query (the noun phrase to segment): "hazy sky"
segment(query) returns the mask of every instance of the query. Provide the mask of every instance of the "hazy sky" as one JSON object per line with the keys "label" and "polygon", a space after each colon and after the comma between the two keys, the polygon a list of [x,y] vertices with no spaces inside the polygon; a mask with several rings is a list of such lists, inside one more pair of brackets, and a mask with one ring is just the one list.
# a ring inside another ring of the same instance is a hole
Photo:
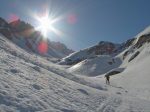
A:
{"label": "hazy sky", "polygon": [[50,15],[53,15],[53,17],[57,18],[61,17],[61,19],[55,23],[55,28],[64,33],[59,35],[49,31],[49,37],[51,40],[58,41],[65,43],[69,47],[75,50],[77,50],[88,47],[92,45],[97,43],[102,40],[108,41],[112,41],[118,43],[125,41],[127,39],[134,37],[138,33],[145,28],[150,25],[150,13],[149,15],[150,7],[150,0],[0,0],[0,16],[10,21],[16,18],[20,18],[26,21],[37,27],[38,23],[33,17],[34,13],[42,12],[46,8],[48,7],[50,11]]}

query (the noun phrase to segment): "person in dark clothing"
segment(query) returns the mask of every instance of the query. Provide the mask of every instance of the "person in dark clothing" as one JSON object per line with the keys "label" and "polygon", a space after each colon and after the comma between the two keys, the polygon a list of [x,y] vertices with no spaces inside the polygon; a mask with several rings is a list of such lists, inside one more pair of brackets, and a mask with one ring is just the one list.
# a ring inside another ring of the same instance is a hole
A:
{"label": "person in dark clothing", "polygon": [[109,75],[105,75],[106,80],[106,84],[110,85],[110,81],[108,80],[110,80],[110,76]]}

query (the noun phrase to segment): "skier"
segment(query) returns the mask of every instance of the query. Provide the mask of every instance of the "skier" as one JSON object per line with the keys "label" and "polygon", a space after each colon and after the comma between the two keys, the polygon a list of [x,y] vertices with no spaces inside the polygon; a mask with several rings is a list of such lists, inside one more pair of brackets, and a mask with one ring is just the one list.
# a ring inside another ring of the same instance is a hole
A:
{"label": "skier", "polygon": [[110,76],[109,75],[105,75],[106,80],[106,84],[110,85],[109,78],[110,80]]}

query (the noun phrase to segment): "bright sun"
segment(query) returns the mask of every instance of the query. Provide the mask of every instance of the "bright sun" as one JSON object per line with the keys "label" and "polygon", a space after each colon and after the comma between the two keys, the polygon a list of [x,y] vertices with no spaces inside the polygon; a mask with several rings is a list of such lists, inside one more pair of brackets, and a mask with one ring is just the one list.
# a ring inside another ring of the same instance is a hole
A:
{"label": "bright sun", "polygon": [[52,13],[49,15],[49,10],[48,9],[43,13],[37,14],[33,13],[33,17],[34,17],[38,24],[36,28],[36,30],[39,30],[42,34],[44,38],[50,38],[48,36],[49,32],[55,33],[57,35],[61,37],[66,35],[61,31],[56,28],[55,23],[63,19],[63,16],[55,17],[51,15],[56,15]]}
{"label": "bright sun", "polygon": [[39,26],[36,28],[41,31],[44,36],[46,37],[49,30],[51,30],[52,26],[52,24],[51,19],[47,16],[43,17],[41,17],[40,19],[40,17],[36,19],[39,21]]}

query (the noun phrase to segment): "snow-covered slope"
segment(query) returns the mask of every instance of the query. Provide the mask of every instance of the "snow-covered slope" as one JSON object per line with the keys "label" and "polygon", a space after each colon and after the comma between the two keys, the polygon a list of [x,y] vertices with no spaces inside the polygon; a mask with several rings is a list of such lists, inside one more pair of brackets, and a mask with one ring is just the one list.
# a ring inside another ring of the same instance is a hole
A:
{"label": "snow-covered slope", "polygon": [[126,70],[121,74],[117,76],[115,76],[115,78],[113,80],[116,85],[123,85],[124,89],[125,88],[138,97],[142,99],[149,100],[150,100],[150,86],[149,88],[150,82],[150,68],[149,70],[150,62],[150,43],[146,44],[139,49],[138,48],[135,52],[139,51],[140,53],[135,59],[128,63]]}
{"label": "snow-covered slope", "polygon": [[67,74],[63,69],[63,68],[48,61],[42,58],[32,54],[26,52],[15,45],[8,40],[1,36],[0,37],[0,111],[5,112],[34,112],[38,111],[51,112],[73,112],[78,111],[86,112],[91,111],[89,112],[94,112],[102,101],[106,98],[107,94],[105,94],[101,91],[90,87],[82,85],[72,80],[78,80],[75,76]]}
{"label": "snow-covered slope", "polygon": [[[85,79],[88,84],[88,85],[97,87],[101,86],[103,88],[107,89],[106,91],[110,94],[109,98],[100,106],[98,110],[101,112],[149,112],[150,110],[149,104],[150,102],[150,68],[149,70],[150,62],[150,43],[149,39],[150,37],[149,33],[148,33],[141,35],[135,39],[133,43],[126,49],[115,57],[120,59],[123,62],[118,67],[113,69],[102,75],[101,75],[94,77],[88,77],[83,74],[82,73],[83,69],[80,74],[82,75],[76,75]],[[108,86],[105,85],[105,80],[104,75],[117,70],[121,70],[119,74],[114,75],[110,76],[110,85]],[[85,66],[89,66],[89,69],[85,69],[86,73],[91,71],[90,66],[91,68],[93,66],[93,62],[91,65],[87,65]],[[116,99],[116,101],[112,101],[114,96],[114,94],[117,94],[121,97]],[[116,108],[118,109],[114,109],[113,104],[117,106],[118,103],[119,105],[120,106]],[[99,60],[100,63],[103,60]],[[96,65],[99,62],[95,62]],[[105,64],[102,65],[106,66]]]}
{"label": "snow-covered slope", "polygon": [[118,85],[122,85],[126,88],[130,90],[131,93],[135,93],[133,94],[136,95],[136,96],[142,98],[140,99],[150,100],[150,87],[147,85],[150,85],[150,68],[149,70],[150,62],[150,27],[148,27],[143,31],[141,32],[137,35],[135,40],[132,46],[125,51],[121,54],[120,55],[120,56],[126,52],[127,52],[124,60],[121,66],[124,67],[126,67],[125,71],[120,75],[116,75],[113,81],[116,81],[113,83],[116,83]]}
{"label": "snow-covered slope", "polygon": [[112,58],[111,56],[105,55],[101,55],[103,56],[98,56],[93,59],[87,59],[75,65],[68,69],[69,72],[77,74],[82,74],[90,76],[94,76],[103,74],[112,69],[117,67],[121,64],[121,60],[118,58]]}
{"label": "snow-covered slope", "polygon": [[[0,37],[0,111],[5,112],[149,112],[150,108],[150,89],[149,64],[150,44],[148,43],[143,44],[141,48],[128,47],[130,48],[126,49],[132,51],[123,59],[123,53],[117,56],[114,61],[118,58],[123,60],[121,66],[126,68],[123,72],[117,75],[111,77],[110,81],[111,85],[109,86],[105,84],[105,80],[103,75],[98,76],[94,77],[88,77],[84,75],[79,75],[68,73],[64,67],[64,66],[57,65],[41,57],[31,53],[27,52],[14,44],[9,40],[1,36]],[[112,60],[112,58],[108,56],[101,56],[97,57],[90,61],[87,62],[93,65],[94,61],[102,61],[108,66],[106,63],[108,60]],[[137,56],[130,61],[128,61],[132,56],[137,51],[141,52]]]}

